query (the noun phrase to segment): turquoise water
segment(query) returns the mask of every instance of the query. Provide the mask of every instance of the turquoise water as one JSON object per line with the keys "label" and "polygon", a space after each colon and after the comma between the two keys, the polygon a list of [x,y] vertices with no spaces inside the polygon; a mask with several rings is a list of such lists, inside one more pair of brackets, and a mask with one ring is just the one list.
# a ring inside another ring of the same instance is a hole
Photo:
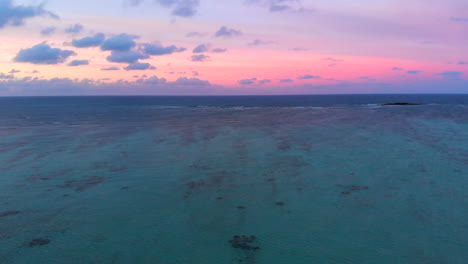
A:
{"label": "turquoise water", "polygon": [[[404,107],[379,107],[369,102],[345,106],[247,107],[176,107],[150,103],[130,104],[108,98],[96,103],[75,102],[64,105],[42,99],[10,99],[0,115],[0,263],[97,263],[218,264],[222,263],[355,264],[467,264],[468,255],[468,106],[461,104],[434,104]],[[233,247],[233,236],[256,236],[253,242],[241,242],[243,246],[260,247],[256,250]]]}

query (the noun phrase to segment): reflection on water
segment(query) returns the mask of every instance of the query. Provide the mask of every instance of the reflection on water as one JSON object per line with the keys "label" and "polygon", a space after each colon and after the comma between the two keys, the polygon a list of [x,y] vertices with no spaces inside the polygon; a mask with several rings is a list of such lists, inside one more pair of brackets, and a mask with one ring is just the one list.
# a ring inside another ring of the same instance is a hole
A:
{"label": "reflection on water", "polygon": [[467,195],[468,179],[468,110],[466,106],[454,104],[428,105],[413,107],[369,107],[365,106],[335,107],[187,108],[161,108],[116,103],[108,107],[85,105],[77,109],[75,105],[26,108],[2,111],[0,129],[0,263],[184,263],[298,263],[414,264],[429,263],[465,264],[468,257]]}

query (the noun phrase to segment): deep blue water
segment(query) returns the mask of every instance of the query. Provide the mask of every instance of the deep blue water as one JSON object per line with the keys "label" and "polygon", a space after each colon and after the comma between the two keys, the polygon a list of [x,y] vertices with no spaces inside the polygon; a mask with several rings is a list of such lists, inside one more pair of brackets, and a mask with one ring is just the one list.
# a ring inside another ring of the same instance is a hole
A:
{"label": "deep blue water", "polygon": [[[152,263],[175,264],[266,263],[433,264],[466,264],[468,243],[468,193],[468,95],[329,95],[321,96],[155,97],[34,97],[0,98],[0,264],[35,263]],[[390,102],[409,102],[423,104],[418,106],[378,106]]]}

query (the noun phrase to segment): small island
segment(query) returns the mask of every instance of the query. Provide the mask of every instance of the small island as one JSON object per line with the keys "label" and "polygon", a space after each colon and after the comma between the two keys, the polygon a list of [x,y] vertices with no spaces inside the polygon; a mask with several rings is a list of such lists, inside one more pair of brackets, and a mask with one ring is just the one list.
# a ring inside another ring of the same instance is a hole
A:
{"label": "small island", "polygon": [[420,104],[414,103],[400,102],[396,102],[394,103],[389,103],[381,104],[381,106],[409,106],[422,105]]}

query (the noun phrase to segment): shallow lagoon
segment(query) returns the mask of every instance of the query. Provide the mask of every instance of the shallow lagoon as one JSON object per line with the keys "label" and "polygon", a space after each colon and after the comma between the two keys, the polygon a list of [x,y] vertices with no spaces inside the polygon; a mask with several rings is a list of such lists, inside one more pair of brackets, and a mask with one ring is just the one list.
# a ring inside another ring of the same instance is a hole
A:
{"label": "shallow lagoon", "polygon": [[[382,107],[369,102],[345,105],[264,105],[244,107],[237,105],[215,106],[169,105],[147,102],[139,104],[117,98],[83,99],[63,104],[63,100],[42,98],[3,103],[0,128],[0,263],[162,263],[166,264],[209,263],[306,263],[407,264],[436,263],[465,264],[468,257],[467,193],[468,177],[468,106],[457,103],[431,104],[420,106]],[[235,236],[256,236],[254,241],[232,242]]]}

